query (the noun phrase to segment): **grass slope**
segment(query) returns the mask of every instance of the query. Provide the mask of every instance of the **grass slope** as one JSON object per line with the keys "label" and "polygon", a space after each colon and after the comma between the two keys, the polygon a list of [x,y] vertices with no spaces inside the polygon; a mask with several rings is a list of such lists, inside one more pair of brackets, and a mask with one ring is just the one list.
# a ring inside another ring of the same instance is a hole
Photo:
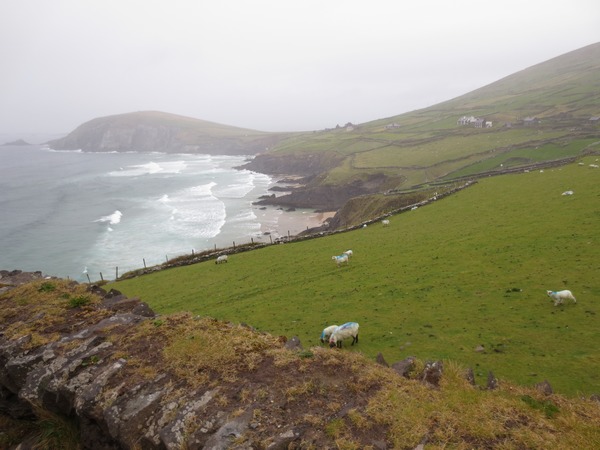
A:
{"label": "grass slope", "polygon": [[[390,227],[375,226],[310,241],[275,246],[231,256],[228,264],[202,263],[111,284],[129,296],[139,296],[160,313],[185,311],[248,324],[277,335],[298,336],[305,347],[319,345],[320,330],[329,324],[356,320],[361,325],[359,346],[348,348],[374,358],[380,351],[389,363],[413,355],[421,359],[449,359],[474,368],[478,383],[484,383],[490,369],[499,378],[527,385],[547,379],[556,391],[570,395],[600,392],[600,322],[598,273],[600,268],[600,170],[587,167],[594,159],[588,158],[583,166],[575,164],[551,170],[487,178],[460,193],[414,211],[392,217]],[[579,302],[554,308],[546,295],[546,289],[556,290],[571,288]],[[337,269],[330,257],[350,248],[355,252],[349,265]],[[569,188],[576,193],[570,197],[560,195]],[[486,351],[474,351],[481,344]]]}
{"label": "grass slope", "polygon": [[[330,152],[344,157],[343,161],[323,178],[322,184],[341,184],[368,174],[381,173],[391,177],[401,177],[403,188],[425,183],[444,177],[450,178],[491,168],[497,168],[508,159],[513,166],[579,155],[586,150],[590,139],[597,141],[600,136],[600,124],[589,119],[600,114],[600,42],[538,64],[457,98],[419,110],[354,126],[295,135],[276,145],[270,154],[284,158],[295,155],[317,154]],[[461,116],[477,116],[493,122],[493,128],[480,129],[456,124]],[[523,121],[526,117],[536,117],[539,121],[527,127]],[[544,147],[549,151],[535,151]]]}

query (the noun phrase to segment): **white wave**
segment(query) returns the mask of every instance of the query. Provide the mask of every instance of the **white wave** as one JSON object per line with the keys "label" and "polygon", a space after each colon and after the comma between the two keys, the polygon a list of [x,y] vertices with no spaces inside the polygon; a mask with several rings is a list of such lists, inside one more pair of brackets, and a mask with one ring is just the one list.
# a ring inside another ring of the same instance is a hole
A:
{"label": "white wave", "polygon": [[124,169],[122,168],[118,171],[112,171],[108,173],[109,176],[118,177],[135,177],[160,173],[161,174],[178,174],[187,168],[187,162],[179,160],[180,161],[167,161],[159,163],[152,161],[148,163],[139,165],[131,165]]}
{"label": "white wave", "polygon": [[229,219],[229,223],[252,222],[254,222],[257,218],[257,217],[253,210],[249,209],[251,210],[245,210],[241,211],[233,217]]}
{"label": "white wave", "polygon": [[[119,224],[123,215],[121,211],[117,210],[111,214],[106,216],[102,216],[102,217],[94,221],[95,222],[105,223],[107,222],[111,225]],[[109,231],[113,231],[110,228],[109,226]]]}
{"label": "white wave", "polygon": [[48,147],[41,147],[42,150],[55,153],[83,153],[83,151],[82,149],[70,150],[52,149]]}

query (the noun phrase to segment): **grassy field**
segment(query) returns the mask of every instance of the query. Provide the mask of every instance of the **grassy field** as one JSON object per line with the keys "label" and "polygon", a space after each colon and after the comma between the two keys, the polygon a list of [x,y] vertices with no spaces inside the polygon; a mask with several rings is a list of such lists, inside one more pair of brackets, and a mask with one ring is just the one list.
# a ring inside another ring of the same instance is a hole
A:
{"label": "grassy field", "polygon": [[[461,96],[426,108],[349,127],[341,126],[309,133],[295,134],[272,147],[268,157],[289,161],[309,155],[336,154],[337,167],[328,166],[313,183],[342,185],[373,174],[382,174],[399,183],[394,188],[405,189],[435,180],[450,178],[457,174],[472,174],[508,162],[513,167],[580,154],[581,142],[600,139],[600,129],[597,121],[590,121],[591,117],[598,115],[600,100],[600,44],[596,44],[528,68]],[[471,126],[459,126],[456,121],[463,116],[477,116],[493,123],[491,128],[478,129]],[[523,122],[526,117],[537,118],[533,124]],[[274,167],[286,167],[282,161]]]}
{"label": "grassy field", "polygon": [[[392,217],[389,228],[378,225],[314,240],[275,246],[230,256],[228,264],[202,263],[110,284],[130,297],[139,296],[160,313],[184,311],[247,324],[276,335],[298,336],[305,347],[318,345],[321,328],[354,320],[360,323],[360,343],[347,351],[359,351],[374,359],[380,351],[389,363],[414,355],[421,359],[449,359],[474,369],[478,383],[485,384],[489,370],[499,378],[527,385],[547,379],[556,391],[569,395],[600,393],[600,281],[600,170],[587,166],[595,159],[587,158],[583,167],[576,164],[544,171],[488,178],[459,193],[422,208]],[[545,290],[572,289],[578,303],[554,307]],[[355,252],[349,265],[337,268],[330,257],[350,248]],[[573,196],[560,195],[567,190],[574,190]]]}

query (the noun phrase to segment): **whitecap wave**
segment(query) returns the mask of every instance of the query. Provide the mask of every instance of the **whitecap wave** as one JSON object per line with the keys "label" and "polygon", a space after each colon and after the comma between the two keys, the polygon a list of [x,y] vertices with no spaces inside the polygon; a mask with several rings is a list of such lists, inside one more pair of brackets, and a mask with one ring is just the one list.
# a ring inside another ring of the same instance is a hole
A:
{"label": "whitecap wave", "polygon": [[166,161],[159,163],[152,161],[144,164],[127,166],[126,168],[122,168],[118,171],[112,171],[108,173],[109,176],[118,177],[137,177],[145,175],[150,175],[159,173],[162,174],[179,174],[186,169],[187,165],[185,161],[180,160],[176,161]]}
{"label": "whitecap wave", "polygon": [[171,234],[203,239],[215,237],[220,231],[225,222],[226,216],[225,204],[212,194],[212,189],[217,183],[211,182],[204,184],[190,187],[171,193],[168,198],[168,202],[160,202],[157,206],[165,208],[168,219],[162,224],[167,232]]}
{"label": "whitecap wave", "polygon": [[[120,223],[121,219],[123,215],[121,211],[117,210],[115,210],[112,214],[104,216],[94,221],[95,222],[103,223],[107,223],[110,225],[114,225]],[[113,231],[110,228],[109,226],[109,231]]]}
{"label": "whitecap wave", "polygon": [[217,186],[214,190],[216,196],[220,198],[228,198],[239,199],[243,198],[255,188],[254,182],[255,178],[254,173],[249,171],[242,171],[236,178],[234,182],[221,186]]}
{"label": "whitecap wave", "polygon": [[55,153],[83,153],[83,149],[68,150],[54,149],[47,147],[41,147],[42,150]]}

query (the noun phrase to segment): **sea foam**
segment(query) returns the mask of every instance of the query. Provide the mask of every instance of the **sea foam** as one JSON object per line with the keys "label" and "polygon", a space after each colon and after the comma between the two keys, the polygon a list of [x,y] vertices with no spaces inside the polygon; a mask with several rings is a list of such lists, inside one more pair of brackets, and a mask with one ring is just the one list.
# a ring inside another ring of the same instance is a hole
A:
{"label": "sea foam", "polygon": [[114,225],[120,223],[123,215],[121,211],[117,210],[112,213],[112,214],[104,216],[103,216],[93,222],[107,223],[108,221],[109,225]]}
{"label": "sea foam", "polygon": [[126,168],[121,168],[117,171],[112,171],[108,173],[109,176],[118,177],[135,177],[160,173],[161,174],[178,174],[185,170],[187,166],[186,162],[181,160],[176,161],[163,161],[159,163],[152,161],[144,164],[127,166]]}

